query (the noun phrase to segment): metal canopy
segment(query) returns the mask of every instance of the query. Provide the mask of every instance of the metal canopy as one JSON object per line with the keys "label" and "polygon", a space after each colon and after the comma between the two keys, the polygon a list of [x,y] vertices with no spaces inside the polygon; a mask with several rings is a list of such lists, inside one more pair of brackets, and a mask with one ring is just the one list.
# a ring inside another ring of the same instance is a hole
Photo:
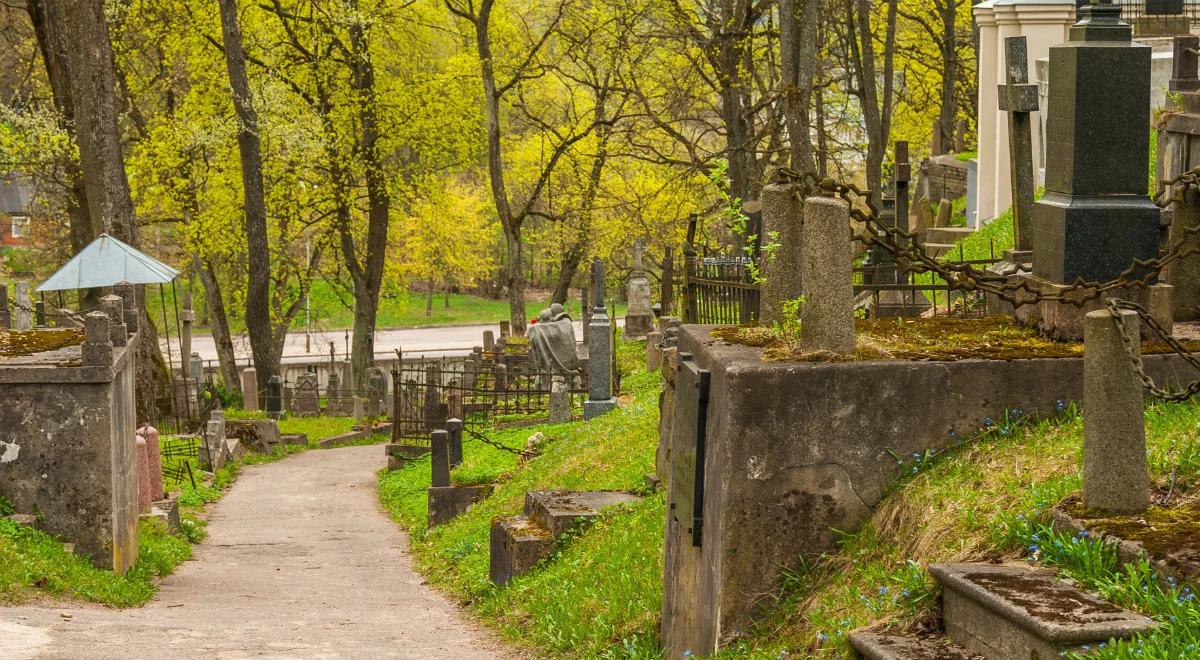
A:
{"label": "metal canopy", "polygon": [[143,253],[129,245],[107,234],[103,233],[35,290],[39,292],[107,287],[123,284],[162,284],[172,282],[180,272],[166,264]]}

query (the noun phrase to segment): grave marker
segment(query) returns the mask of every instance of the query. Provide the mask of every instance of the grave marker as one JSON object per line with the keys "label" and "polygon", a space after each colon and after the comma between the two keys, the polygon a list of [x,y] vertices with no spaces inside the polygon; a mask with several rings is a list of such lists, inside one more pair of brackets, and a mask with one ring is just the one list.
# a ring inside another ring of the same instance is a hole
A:
{"label": "grave marker", "polygon": [[30,330],[33,326],[32,309],[32,302],[30,298],[29,286],[29,282],[18,282],[15,286],[15,302],[16,306],[15,321],[13,329],[20,331]]}
{"label": "grave marker", "polygon": [[6,284],[0,282],[0,329],[7,329],[11,327],[12,323],[11,313],[9,308],[8,289]]}
{"label": "grave marker", "polygon": [[1200,91],[1200,59],[1197,52],[1200,47],[1200,36],[1175,36],[1173,43],[1172,75],[1167,86],[1171,92],[1193,92]]}
{"label": "grave marker", "polygon": [[589,352],[588,366],[589,398],[585,403],[585,419],[591,419],[612,410],[616,405],[616,401],[612,394],[612,365],[613,349],[611,333],[612,329],[604,301],[605,287],[603,262],[597,258],[593,265],[594,304],[591,321],[587,329],[587,337]]}
{"label": "grave marker", "polygon": [[241,372],[241,381],[243,396],[243,409],[247,411],[256,411],[259,409],[258,402],[258,385],[256,371],[253,367],[249,367]]}
{"label": "grave marker", "polygon": [[1008,113],[1010,160],[1010,175],[1013,200],[1013,221],[1015,240],[1015,249],[1008,261],[1015,263],[1027,262],[1033,255],[1032,227],[1034,196],[1033,146],[1031,113],[1038,111],[1038,85],[1029,83],[1027,39],[1023,36],[1005,38],[1006,72],[1006,84],[998,85],[999,110]]}
{"label": "grave marker", "polygon": [[451,485],[450,478],[449,435],[446,430],[436,430],[431,433],[431,487],[447,487]]}
{"label": "grave marker", "polygon": [[653,313],[651,307],[651,297],[650,284],[643,268],[643,257],[644,245],[640,238],[635,241],[633,252],[633,267],[627,287],[628,310],[625,318],[624,335],[626,339],[639,339],[645,337],[653,327]]}
{"label": "grave marker", "polygon": [[562,423],[571,421],[571,396],[566,377],[561,375],[554,375],[551,380],[551,388],[549,410],[549,422],[554,423]]}

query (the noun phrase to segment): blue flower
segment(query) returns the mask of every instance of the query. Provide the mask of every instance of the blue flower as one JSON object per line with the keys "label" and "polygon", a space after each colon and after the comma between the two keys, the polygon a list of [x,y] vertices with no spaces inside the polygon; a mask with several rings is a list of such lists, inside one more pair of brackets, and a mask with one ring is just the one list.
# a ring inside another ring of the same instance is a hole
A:
{"label": "blue flower", "polygon": [[1064,401],[1060,399],[1056,403],[1056,408],[1057,412],[1061,413],[1065,411],[1066,406]]}
{"label": "blue flower", "polygon": [[885,595],[888,593],[889,589],[887,586],[880,586],[878,590],[880,596]]}
{"label": "blue flower", "polygon": [[817,635],[818,640],[823,642],[828,640],[828,636],[826,633],[822,632]]}

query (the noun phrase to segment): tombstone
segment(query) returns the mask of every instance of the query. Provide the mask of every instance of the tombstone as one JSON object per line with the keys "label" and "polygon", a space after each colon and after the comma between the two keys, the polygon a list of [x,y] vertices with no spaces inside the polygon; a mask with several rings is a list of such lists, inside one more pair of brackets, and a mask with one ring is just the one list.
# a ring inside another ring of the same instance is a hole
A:
{"label": "tombstone", "polygon": [[1046,196],[1036,204],[1034,215],[1034,275],[1051,283],[1068,284],[1078,280],[1103,282],[1115,279],[1137,259],[1148,260],[1157,256],[1159,211],[1147,195],[1147,163],[1150,117],[1146,99],[1150,92],[1150,47],[1131,42],[1132,29],[1120,19],[1120,5],[1086,5],[1082,10],[1084,19],[1070,29],[1070,42],[1051,48]]}
{"label": "tombstone", "polygon": [[354,396],[352,399],[351,417],[356,420],[359,421],[366,419],[366,400],[362,397]]}
{"label": "tombstone", "polygon": [[377,366],[371,366],[366,371],[365,389],[366,413],[370,417],[377,417],[383,414],[386,404],[388,389],[388,379],[383,369]]}
{"label": "tombstone", "polygon": [[643,259],[644,245],[640,238],[635,241],[633,256],[633,267],[627,287],[628,310],[625,318],[624,337],[628,339],[642,339],[653,329],[653,313],[651,307],[651,295],[650,284],[643,267]]}
{"label": "tombstone", "polygon": [[35,327],[47,327],[46,313],[46,309],[44,300],[39,300],[34,303],[34,321]]}
{"label": "tombstone", "polygon": [[774,241],[779,245],[762,266],[765,279],[761,293],[760,320],[763,325],[772,326],[782,320],[782,305],[801,296],[801,273],[798,267],[802,236],[802,202],[797,198],[795,185],[785,177],[780,177],[764,188],[761,194],[763,231],[779,237]]}
{"label": "tombstone", "polygon": [[283,409],[286,411],[295,412],[295,391],[293,387],[285,382],[283,386]]}
{"label": "tombstone", "polygon": [[464,415],[463,402],[463,393],[459,386],[456,378],[452,378],[448,385],[446,399],[447,415],[452,418],[462,418]]}
{"label": "tombstone", "polygon": [[483,343],[482,349],[485,358],[492,360],[495,352],[495,336],[493,331],[489,330],[484,330],[482,339]]}
{"label": "tombstone", "polygon": [[337,416],[343,416],[347,414],[347,407],[352,407],[352,402],[344,396],[341,386],[341,379],[336,370],[331,370],[327,380],[326,395],[326,406],[324,412],[326,415]]}
{"label": "tombstone", "polygon": [[33,329],[32,304],[28,282],[18,282],[15,286],[15,303],[16,307],[15,320],[13,329],[19,331],[25,331]]}
{"label": "tombstone", "polygon": [[[1158,180],[1168,180],[1197,164],[1197,153],[1193,146],[1200,137],[1200,73],[1197,69],[1198,56],[1192,50],[1200,46],[1200,37],[1176,37],[1174,41],[1175,55],[1171,87],[1177,101],[1165,115],[1158,133],[1159,155]],[[1170,263],[1165,272],[1166,280],[1175,287],[1174,321],[1200,321],[1200,253],[1194,253]],[[1200,196],[1191,185],[1167,191],[1179,199],[1170,206],[1169,244],[1185,243],[1185,250],[1200,250]]]}
{"label": "tombstone", "polygon": [[0,282],[0,329],[9,329],[12,325],[12,319],[9,307],[8,290],[6,283]]}
{"label": "tombstone", "polygon": [[1083,503],[1086,508],[1118,514],[1134,514],[1144,512],[1149,504],[1149,483],[1145,439],[1143,386],[1133,369],[1131,355],[1139,356],[1141,342],[1134,340],[1127,349],[1121,331],[1130,337],[1139,337],[1139,317],[1134,311],[1123,310],[1117,320],[1108,309],[1087,313],[1084,322],[1084,440]]}
{"label": "tombstone", "polygon": [[449,436],[449,462],[451,468],[461,465],[463,461],[463,422],[460,418],[454,417],[447,420],[446,425]]}
{"label": "tombstone", "polygon": [[108,295],[100,299],[100,309],[110,318],[110,336],[114,346],[126,346],[128,342],[128,329],[124,319],[124,310],[122,298],[114,295]]}
{"label": "tombstone", "polygon": [[431,432],[431,487],[447,487],[451,485],[450,478],[449,435],[446,430],[436,430]]}
{"label": "tombstone", "polygon": [[952,202],[943,198],[939,203],[936,217],[934,223],[934,227],[942,228],[950,226],[952,218]]}
{"label": "tombstone", "polygon": [[222,422],[211,418],[206,426],[206,430],[202,437],[202,444],[198,451],[198,461],[202,469],[212,472],[219,470],[226,464],[228,450]]}
{"label": "tombstone", "polygon": [[571,421],[571,395],[566,376],[554,375],[551,380],[549,415],[549,423],[562,423]]}
{"label": "tombstone", "polygon": [[[909,186],[911,174],[907,141],[897,141],[894,146],[894,164],[893,171],[895,197],[889,209],[886,198],[881,219],[884,225],[895,227],[904,232],[909,232]],[[931,306],[924,296],[911,291],[897,290],[883,290],[878,293],[874,310],[875,316],[879,318],[902,317],[918,317]],[[884,268],[875,279],[875,284],[909,284],[911,274],[901,270],[893,255],[878,246],[871,250],[880,259],[875,263]],[[906,245],[908,239],[901,239]],[[948,201],[942,200],[944,204],[949,205]],[[810,233],[806,227],[806,236]],[[823,246],[816,249],[823,250]]]}
{"label": "tombstone", "polygon": [[500,332],[500,338],[505,339],[511,336],[511,322],[508,320],[503,320],[499,322]]}
{"label": "tombstone", "polygon": [[281,377],[277,375],[272,375],[268,381],[265,402],[265,408],[269,418],[277,420],[281,418],[284,409],[283,392],[283,385]]}
{"label": "tombstone", "polygon": [[1200,37],[1194,36],[1175,36],[1173,42],[1172,74],[1167,88],[1172,92],[1195,92],[1200,91],[1200,67],[1197,62],[1200,58],[1196,52],[1200,47]]}
{"label": "tombstone", "polygon": [[936,119],[932,121],[930,149],[930,156],[934,157],[942,155],[948,152],[947,147],[950,140],[948,135],[944,131],[940,119]]}
{"label": "tombstone", "polygon": [[613,352],[611,324],[604,303],[604,267],[602,261],[597,258],[593,266],[595,301],[590,324],[587,329],[589,356],[588,362],[589,398],[585,403],[585,419],[591,419],[607,412],[616,407],[616,401],[612,393],[612,364]]}
{"label": "tombstone", "polygon": [[647,338],[647,371],[656,371],[661,367],[663,346],[662,345],[662,332],[655,331],[650,333]]}
{"label": "tombstone", "polygon": [[439,368],[435,365],[429,365],[426,369],[426,379],[424,395],[423,412],[426,428],[431,431],[442,428],[448,418],[447,407],[442,401],[440,390],[442,386]]}
{"label": "tombstone", "polygon": [[256,370],[252,367],[241,371],[241,381],[243,396],[243,409],[247,411],[256,411],[259,409],[258,400],[258,386]]}
{"label": "tombstone", "polygon": [[845,236],[849,218],[849,209],[845,201],[832,197],[810,197],[804,201],[804,235],[800,266],[803,271],[803,293],[806,303],[801,307],[800,346],[805,351],[824,351],[836,354],[852,353],[856,346],[854,320],[853,263],[850,245]]}
{"label": "tombstone", "polygon": [[198,383],[205,380],[203,360],[198,352],[192,352],[190,356],[191,373],[190,378]]}
{"label": "tombstone", "polygon": [[929,228],[934,226],[934,219],[931,202],[925,197],[919,197],[914,203],[913,226],[912,230],[916,233],[920,234]]}
{"label": "tombstone", "polygon": [[[1015,263],[1029,262],[1033,249],[1032,230],[1035,185],[1032,126],[1031,113],[1038,111],[1038,86],[1029,82],[1027,37],[1017,36],[1005,38],[1006,68],[1006,82],[999,90],[999,110],[1008,113],[1011,188],[1015,247],[1011,254],[1006,255],[1006,260]],[[939,219],[942,212],[939,207]]]}
{"label": "tombstone", "polygon": [[589,295],[589,288],[585,286],[580,289],[581,294],[582,326],[582,330],[585,335],[590,324],[591,312],[591,307]]}
{"label": "tombstone", "polygon": [[659,317],[664,316],[668,316],[671,314],[674,302],[674,284],[675,280],[674,271],[674,246],[667,246],[664,255],[662,265],[661,287],[660,302],[661,305]]}
{"label": "tombstone", "polygon": [[319,385],[316,374],[309,372],[305,372],[298,377],[294,397],[295,412],[301,416],[310,416],[320,414]]}
{"label": "tombstone", "polygon": [[162,468],[160,437],[158,430],[151,426],[144,426],[136,432],[146,440],[150,472],[150,493],[153,501],[158,501],[164,499],[166,495],[164,487]]}

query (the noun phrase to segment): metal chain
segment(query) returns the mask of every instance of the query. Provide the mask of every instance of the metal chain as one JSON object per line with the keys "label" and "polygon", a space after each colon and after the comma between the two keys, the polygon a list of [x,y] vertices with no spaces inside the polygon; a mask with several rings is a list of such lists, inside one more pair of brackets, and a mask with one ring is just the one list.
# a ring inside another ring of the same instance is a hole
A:
{"label": "metal chain", "polygon": [[[1134,302],[1111,298],[1105,302],[1121,339],[1133,370],[1146,390],[1155,397],[1166,402],[1177,403],[1185,402],[1200,392],[1200,380],[1191,381],[1182,391],[1171,392],[1159,387],[1145,371],[1143,360],[1133,338],[1126,330],[1120,314],[1122,310],[1134,311],[1141,322],[1146,323],[1150,330],[1168,345],[1173,351],[1181,356],[1193,367],[1200,370],[1200,361],[1154,319],[1144,307]],[[1137,342],[1140,346],[1140,331]]]}
{"label": "metal chain", "polygon": [[[1132,265],[1112,280],[1105,282],[1088,282],[1080,279],[1052,293],[1033,289],[1026,278],[1013,278],[978,268],[969,263],[941,262],[929,255],[915,233],[882,223],[878,210],[870,199],[870,190],[786,168],[778,168],[778,182],[796,184],[796,195],[802,199],[807,194],[817,193],[847,201],[851,218],[863,224],[868,231],[855,235],[853,239],[868,245],[877,245],[891,254],[899,267],[909,272],[938,274],[953,290],[985,292],[1016,306],[1045,301],[1064,303],[1079,307],[1114,290],[1130,287],[1144,288],[1149,286],[1167,265],[1175,261],[1200,253],[1200,241],[1190,241],[1193,235],[1200,233],[1200,226],[1185,228],[1185,235],[1171,245],[1164,256],[1147,260],[1135,259]],[[1160,184],[1154,203],[1162,209],[1174,202],[1182,202],[1187,191],[1200,186],[1200,165]],[[1171,197],[1163,197],[1168,186],[1173,188]]]}
{"label": "metal chain", "polygon": [[463,430],[475,439],[485,444],[520,457],[529,457],[539,455],[541,452],[533,452],[509,447],[487,437],[471,429],[464,426]]}
{"label": "metal chain", "polygon": [[[75,321],[82,325],[84,321],[83,316],[65,308],[61,308],[54,311]],[[9,298],[8,302],[9,306],[15,309],[27,312],[31,314],[37,314],[36,308],[21,304],[14,299]]]}

